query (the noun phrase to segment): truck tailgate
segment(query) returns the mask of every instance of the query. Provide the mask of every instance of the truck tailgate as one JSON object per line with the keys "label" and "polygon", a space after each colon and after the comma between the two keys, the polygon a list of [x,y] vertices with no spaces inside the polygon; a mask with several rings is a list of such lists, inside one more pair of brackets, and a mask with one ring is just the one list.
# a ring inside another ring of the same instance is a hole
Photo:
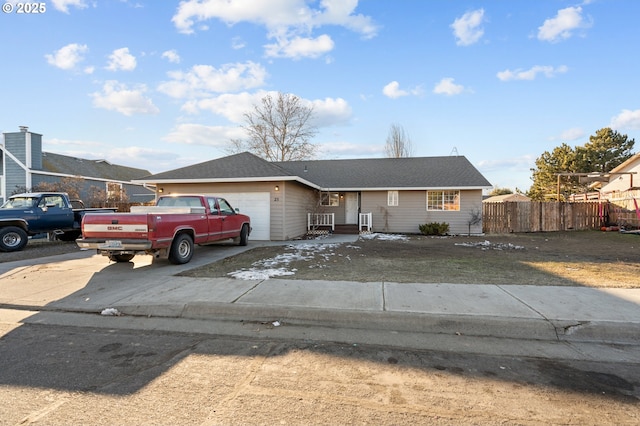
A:
{"label": "truck tailgate", "polygon": [[102,239],[147,239],[149,230],[148,227],[148,214],[134,214],[130,213],[120,214],[93,214],[89,213],[84,216],[82,223],[82,234],[84,239],[89,239],[93,238]]}

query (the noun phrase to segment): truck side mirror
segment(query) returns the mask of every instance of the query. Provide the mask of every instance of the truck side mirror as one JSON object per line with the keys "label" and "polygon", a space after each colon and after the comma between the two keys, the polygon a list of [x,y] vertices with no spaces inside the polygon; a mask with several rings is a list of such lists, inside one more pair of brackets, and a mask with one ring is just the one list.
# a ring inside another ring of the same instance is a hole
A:
{"label": "truck side mirror", "polygon": [[239,208],[235,208],[234,211],[235,209],[235,213],[239,213],[240,212]]}

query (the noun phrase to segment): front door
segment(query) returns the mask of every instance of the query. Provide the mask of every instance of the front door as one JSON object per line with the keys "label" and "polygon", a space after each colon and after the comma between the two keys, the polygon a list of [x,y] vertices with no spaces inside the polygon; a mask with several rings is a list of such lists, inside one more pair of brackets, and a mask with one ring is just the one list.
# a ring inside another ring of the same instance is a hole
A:
{"label": "front door", "polygon": [[358,193],[354,192],[346,192],[345,195],[345,224],[358,224]]}

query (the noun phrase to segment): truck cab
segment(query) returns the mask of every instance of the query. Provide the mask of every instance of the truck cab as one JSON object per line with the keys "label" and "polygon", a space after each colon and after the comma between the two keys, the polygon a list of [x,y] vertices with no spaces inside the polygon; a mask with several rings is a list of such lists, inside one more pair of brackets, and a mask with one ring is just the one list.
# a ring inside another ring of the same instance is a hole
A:
{"label": "truck cab", "polygon": [[35,193],[27,193],[11,197],[0,209],[0,218],[3,220],[13,218],[20,219],[29,223],[28,234],[33,235],[53,229],[59,229],[72,228],[74,221],[74,214],[73,210],[69,204],[68,199],[61,194],[49,193],[45,194]]}

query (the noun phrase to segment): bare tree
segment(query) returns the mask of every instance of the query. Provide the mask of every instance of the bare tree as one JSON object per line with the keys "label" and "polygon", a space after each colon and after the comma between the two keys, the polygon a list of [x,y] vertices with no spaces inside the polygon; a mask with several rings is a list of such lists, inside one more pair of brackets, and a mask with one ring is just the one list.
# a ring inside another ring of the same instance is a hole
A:
{"label": "bare tree", "polygon": [[247,134],[247,140],[232,140],[228,151],[235,153],[243,151],[248,151],[269,161],[283,161],[302,160],[314,158],[316,151],[316,146],[309,141],[317,134],[317,129],[312,125],[313,108],[304,104],[300,98],[294,95],[278,92],[276,97],[269,95],[262,98],[260,103],[255,105],[253,111],[244,114],[245,124],[243,128]]}
{"label": "bare tree", "polygon": [[385,153],[388,158],[396,158],[411,157],[413,154],[413,150],[411,140],[403,128],[403,127],[397,124],[392,124],[387,137],[385,148]]}

